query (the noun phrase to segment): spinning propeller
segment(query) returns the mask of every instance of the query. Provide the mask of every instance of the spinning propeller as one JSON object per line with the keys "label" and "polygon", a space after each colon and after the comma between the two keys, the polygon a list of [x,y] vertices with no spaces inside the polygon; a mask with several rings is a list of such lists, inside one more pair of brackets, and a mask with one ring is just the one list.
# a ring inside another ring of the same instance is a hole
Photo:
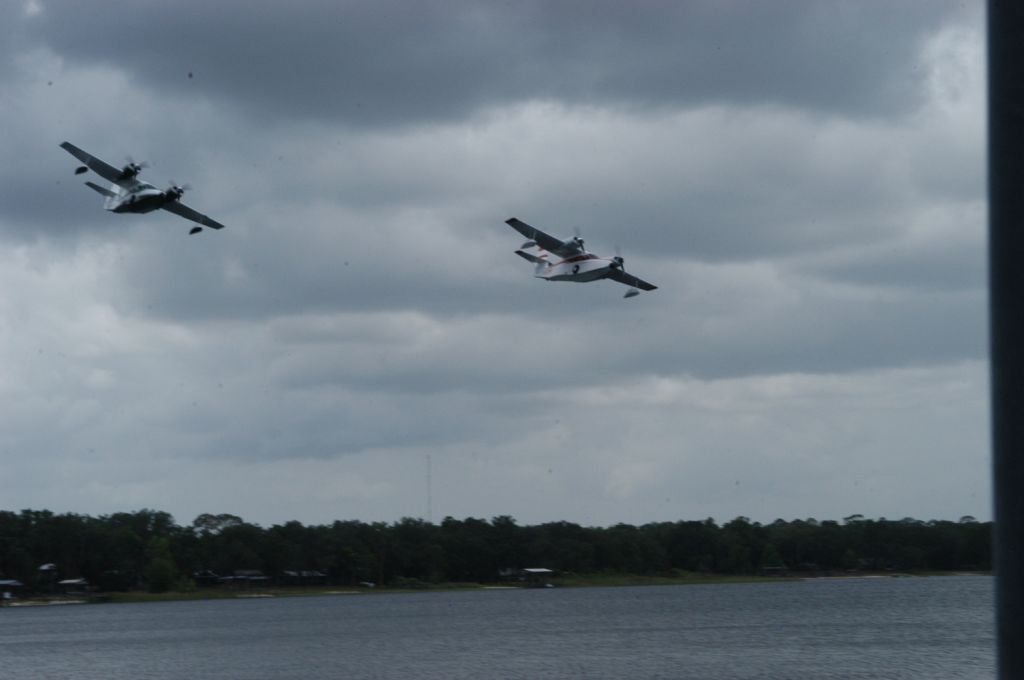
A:
{"label": "spinning propeller", "polygon": [[171,186],[164,192],[165,196],[170,200],[178,201],[186,191],[191,190],[191,186],[187,184],[179,185],[173,179],[169,182]]}
{"label": "spinning propeller", "polygon": [[585,253],[584,241],[581,236],[581,232],[580,227],[576,226],[573,231],[574,231],[573,243],[575,243],[581,253]]}
{"label": "spinning propeller", "polygon": [[612,267],[617,268],[624,272],[624,259],[621,255],[621,249],[616,245],[615,250],[616,255],[612,259]]}
{"label": "spinning propeller", "polygon": [[[191,186],[188,184],[179,185],[173,178],[170,182],[170,187],[163,193],[167,201],[178,201],[186,191],[191,190]],[[196,225],[191,228],[188,235],[194,235],[203,231],[201,226]]]}
{"label": "spinning propeller", "polygon": [[[621,254],[621,249],[616,245],[615,250],[616,255],[612,259],[611,267],[619,270],[625,274],[624,263],[624,259]],[[640,291],[636,288],[631,286],[626,292],[623,297],[627,299],[639,295]]]}
{"label": "spinning propeller", "polygon": [[127,163],[122,169],[121,174],[121,179],[128,179],[136,177],[142,169],[148,167],[148,163],[144,161],[136,163],[131,156],[126,157]]}

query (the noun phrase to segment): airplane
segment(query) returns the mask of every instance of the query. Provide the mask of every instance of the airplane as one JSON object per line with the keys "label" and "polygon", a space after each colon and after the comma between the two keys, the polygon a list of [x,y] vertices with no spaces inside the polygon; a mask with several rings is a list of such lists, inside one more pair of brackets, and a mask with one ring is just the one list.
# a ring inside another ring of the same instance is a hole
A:
{"label": "airplane", "polygon": [[180,186],[173,182],[167,190],[161,191],[151,184],[137,179],[139,172],[146,166],[131,160],[119,170],[66,141],[59,145],[84,164],[75,169],[76,176],[92,170],[112,184],[109,190],[89,181],[85,185],[107,198],[104,203],[105,209],[116,213],[146,213],[159,209],[163,209],[197,223],[190,231],[190,235],[201,232],[203,226],[221,230],[224,225],[181,203],[180,199],[189,186]]}
{"label": "airplane", "polygon": [[[521,257],[535,264],[535,277],[553,281],[589,282],[601,279],[610,279],[631,286],[623,298],[629,298],[640,294],[638,289],[647,291],[656,290],[656,286],[624,271],[624,260],[620,255],[610,258],[603,258],[585,251],[583,239],[578,235],[569,241],[562,241],[543,232],[512,216],[506,223],[528,239],[515,253]],[[552,263],[548,258],[549,252],[559,257],[560,261]]]}

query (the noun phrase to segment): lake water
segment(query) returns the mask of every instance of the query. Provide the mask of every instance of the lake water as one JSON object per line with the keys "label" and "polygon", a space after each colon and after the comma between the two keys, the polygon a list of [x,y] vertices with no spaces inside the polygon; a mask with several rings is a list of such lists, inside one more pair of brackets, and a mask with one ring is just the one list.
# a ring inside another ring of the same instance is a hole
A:
{"label": "lake water", "polygon": [[974,679],[995,677],[993,579],[982,575],[954,577],[847,579],[751,584],[437,592],[0,609],[0,679],[130,680],[165,679],[311,680],[347,678],[554,678],[797,679]]}

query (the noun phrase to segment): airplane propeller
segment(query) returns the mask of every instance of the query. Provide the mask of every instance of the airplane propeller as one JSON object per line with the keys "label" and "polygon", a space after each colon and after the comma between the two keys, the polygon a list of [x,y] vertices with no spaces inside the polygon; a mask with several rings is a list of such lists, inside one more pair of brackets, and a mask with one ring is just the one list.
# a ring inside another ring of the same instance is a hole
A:
{"label": "airplane propeller", "polygon": [[[624,259],[621,254],[621,249],[616,244],[615,249],[616,254],[612,259],[611,267],[616,268],[625,273],[624,264]],[[637,288],[631,286],[626,292],[623,297],[627,299],[638,296],[640,292]]]}
{"label": "airplane propeller", "polygon": [[149,164],[144,161],[137,163],[134,160],[131,156],[126,156],[127,164],[122,168],[121,175],[123,179],[135,178],[141,170],[149,166]]}
{"label": "airplane propeller", "polygon": [[581,236],[581,231],[579,227],[575,226],[573,230],[574,232],[573,242],[576,244],[580,252],[585,253],[584,240]]}
{"label": "airplane propeller", "polygon": [[180,199],[186,191],[191,190],[191,186],[187,184],[179,185],[173,179],[169,182],[171,186],[164,192],[168,199],[176,201]]}
{"label": "airplane propeller", "polygon": [[621,249],[616,245],[615,250],[616,255],[612,258],[612,262],[611,266],[614,268],[617,268],[624,272],[624,259],[621,255]]}

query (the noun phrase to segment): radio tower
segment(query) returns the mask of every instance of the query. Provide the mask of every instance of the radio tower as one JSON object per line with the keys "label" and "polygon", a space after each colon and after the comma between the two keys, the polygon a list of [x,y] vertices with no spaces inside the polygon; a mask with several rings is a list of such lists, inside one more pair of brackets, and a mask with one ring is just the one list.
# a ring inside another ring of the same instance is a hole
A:
{"label": "radio tower", "polygon": [[432,475],[431,454],[426,454],[426,472],[427,494],[427,520],[429,524],[432,524]]}

